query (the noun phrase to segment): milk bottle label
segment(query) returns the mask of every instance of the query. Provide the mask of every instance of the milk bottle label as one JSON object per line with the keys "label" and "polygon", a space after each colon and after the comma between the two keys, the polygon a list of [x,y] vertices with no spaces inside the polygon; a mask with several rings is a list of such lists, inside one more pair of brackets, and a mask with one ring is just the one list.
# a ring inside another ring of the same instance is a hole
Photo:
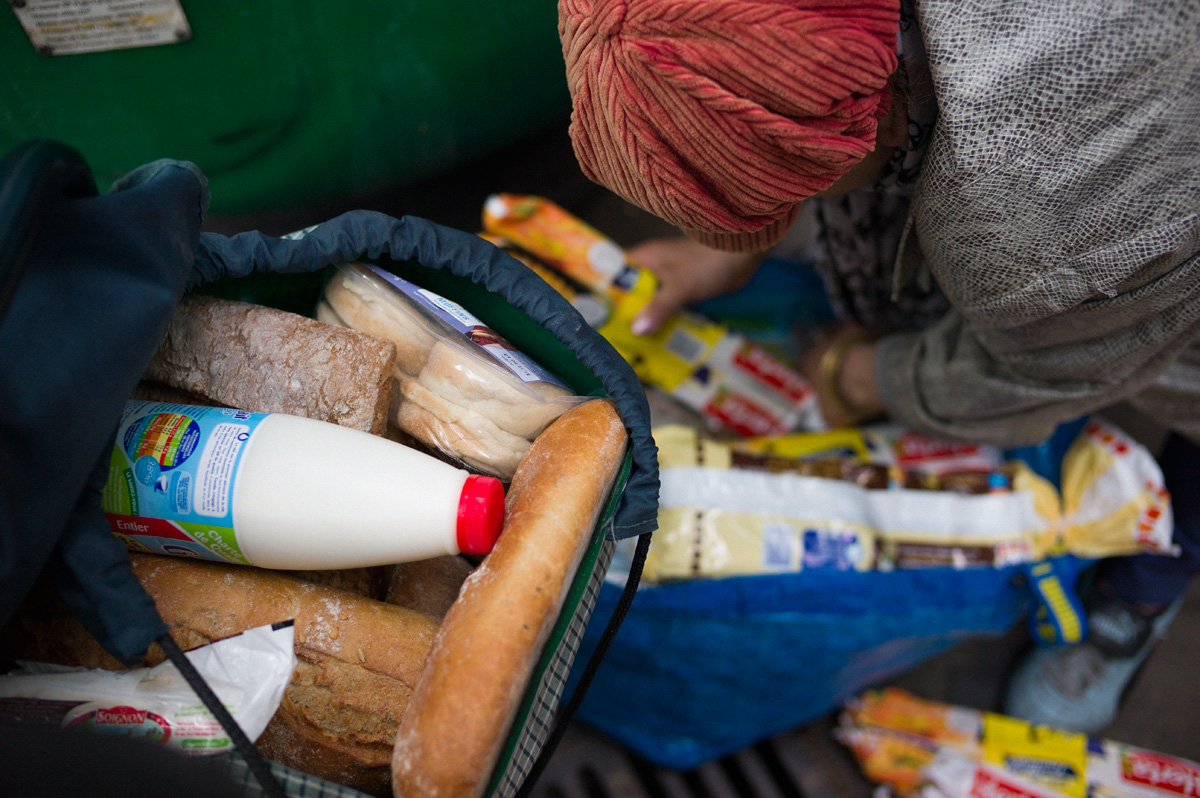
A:
{"label": "milk bottle label", "polygon": [[108,481],[102,493],[102,505],[114,534],[131,550],[248,564],[234,534],[232,497],[237,471],[251,436],[266,414],[223,408],[211,408],[155,402],[129,402],[126,406],[111,457]]}

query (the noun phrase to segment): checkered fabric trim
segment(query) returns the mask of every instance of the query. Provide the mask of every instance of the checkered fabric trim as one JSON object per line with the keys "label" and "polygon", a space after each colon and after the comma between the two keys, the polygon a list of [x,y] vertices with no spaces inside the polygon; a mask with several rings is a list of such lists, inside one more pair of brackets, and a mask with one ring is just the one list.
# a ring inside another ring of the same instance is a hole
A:
{"label": "checkered fabric trim", "polygon": [[599,592],[615,550],[615,542],[606,538],[598,553],[597,560],[573,618],[553,659],[545,671],[538,687],[529,717],[509,763],[492,798],[512,798],[523,783],[550,734],[555,711],[559,706],[566,680],[577,652],[586,626],[594,610]]}
{"label": "checkered fabric trim", "polygon": [[[274,762],[267,763],[287,795],[291,798],[371,798],[365,794],[354,789],[333,783]],[[235,751],[221,756],[227,758],[232,778],[235,782],[243,785],[242,798],[260,798],[266,795],[242,756]]]}

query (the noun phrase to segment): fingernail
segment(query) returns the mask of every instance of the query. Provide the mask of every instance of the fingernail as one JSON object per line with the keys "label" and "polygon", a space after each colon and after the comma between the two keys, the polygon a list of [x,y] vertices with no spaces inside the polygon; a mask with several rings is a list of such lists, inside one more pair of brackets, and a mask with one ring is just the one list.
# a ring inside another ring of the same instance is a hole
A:
{"label": "fingernail", "polygon": [[638,316],[631,322],[631,331],[634,335],[641,336],[648,334],[651,330],[651,323],[649,319],[644,316]]}

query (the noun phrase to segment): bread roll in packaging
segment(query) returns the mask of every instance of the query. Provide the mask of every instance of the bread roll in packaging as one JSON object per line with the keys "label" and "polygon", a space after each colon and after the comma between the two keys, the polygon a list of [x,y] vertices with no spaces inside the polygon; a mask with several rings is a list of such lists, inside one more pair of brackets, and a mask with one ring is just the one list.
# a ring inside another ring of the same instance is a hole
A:
{"label": "bread roll in packaging", "polygon": [[509,481],[534,438],[569,408],[583,401],[557,378],[514,347],[461,306],[372,265],[349,263],[338,266],[317,307],[317,319],[375,335],[396,344],[397,360],[393,375],[399,384],[393,393],[390,422],[421,442],[452,459],[475,470]]}

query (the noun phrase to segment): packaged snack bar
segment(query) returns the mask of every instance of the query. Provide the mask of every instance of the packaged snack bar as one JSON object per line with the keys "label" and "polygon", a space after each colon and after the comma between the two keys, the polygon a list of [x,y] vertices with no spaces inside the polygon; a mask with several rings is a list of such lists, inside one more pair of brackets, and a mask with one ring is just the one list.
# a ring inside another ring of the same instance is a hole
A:
{"label": "packaged snack bar", "polygon": [[1192,798],[1200,794],[1200,764],[1187,760],[1108,740],[1092,740],[1089,749],[1087,778],[1090,798]]}
{"label": "packaged snack bar", "polygon": [[979,740],[983,730],[983,712],[924,699],[900,689],[889,687],[866,692],[846,703],[842,720],[855,727],[876,728],[915,736],[941,747],[946,746],[971,754],[977,752]]}
{"label": "packaged snack bar", "polygon": [[1008,716],[922,699],[895,688],[870,691],[846,703],[836,736],[849,747],[868,777],[901,795],[942,796],[1008,795],[1037,796],[1057,795],[1072,798],[1175,798],[1200,794],[1200,764],[1121,743],[1030,723]]}
{"label": "packaged snack bar", "polygon": [[639,282],[653,283],[654,276],[643,272],[628,262],[622,249],[600,232],[549,200],[537,196],[495,193],[486,200],[483,211],[483,228],[485,233],[501,236],[530,253],[542,262],[592,292],[620,300],[634,290]]}
{"label": "packaged snack bar", "polygon": [[925,782],[925,770],[932,762],[937,754],[938,746],[918,736],[906,735],[879,728],[849,726],[835,729],[835,737],[850,749],[866,777],[873,782],[887,786],[893,795],[905,798],[914,794]]}
{"label": "packaged snack bar", "polygon": [[897,465],[906,469],[937,475],[948,471],[961,472],[988,472],[1003,466],[1004,458],[1001,448],[982,444],[932,438],[921,433],[892,425],[884,424],[862,427],[862,433],[869,453],[866,458],[874,462]]}
{"label": "packaged snack bar", "polygon": [[983,713],[982,748],[981,759],[1027,780],[1032,781],[1074,798],[1084,798],[1087,793],[1087,737],[1081,734],[1032,724],[1020,719],[990,712]]}
{"label": "packaged snack bar", "polygon": [[325,288],[316,316],[320,320],[370,333],[396,344],[396,380],[390,422],[423,443],[473,469],[508,481],[534,438],[567,409],[583,401],[555,377],[459,305],[370,264],[341,263]]}
{"label": "packaged snack bar", "polygon": [[948,749],[941,749],[923,772],[924,787],[917,793],[924,798],[1001,798],[1064,798],[1065,794],[983,761],[970,758]]}
{"label": "packaged snack bar", "polygon": [[801,429],[817,429],[823,426],[811,387],[800,374],[770,353],[722,325],[689,311],[680,311],[650,335],[634,335],[631,323],[654,295],[658,285],[657,277],[628,260],[623,250],[598,231],[542,197],[497,193],[486,200],[483,215],[484,235],[503,239],[509,246],[525,253],[524,262],[536,261],[566,278],[550,284],[567,287],[564,297],[583,289],[610,308],[610,313],[593,316],[604,321],[593,325],[626,359],[645,383],[661,388],[683,404],[703,415],[714,430],[724,430],[740,436],[774,435]]}
{"label": "packaged snack bar", "polygon": [[734,441],[730,445],[737,451],[777,456],[792,459],[809,459],[821,457],[852,457],[867,461],[871,458],[871,450],[861,429],[848,427],[831,430],[790,433],[782,435],[757,437]]}

